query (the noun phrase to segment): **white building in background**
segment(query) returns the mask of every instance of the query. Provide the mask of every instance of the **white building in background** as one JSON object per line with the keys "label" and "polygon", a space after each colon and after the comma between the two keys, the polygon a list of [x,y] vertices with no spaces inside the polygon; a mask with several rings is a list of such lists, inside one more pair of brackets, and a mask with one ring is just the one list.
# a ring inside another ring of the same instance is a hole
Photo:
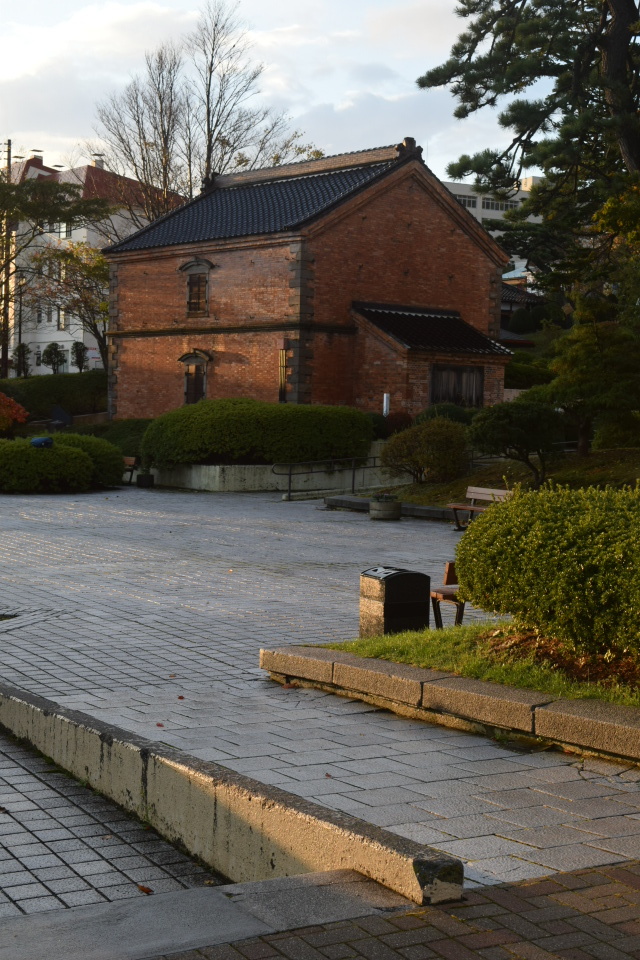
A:
{"label": "white building in background", "polygon": [[[523,201],[528,199],[532,187],[542,181],[542,177],[530,176],[520,180],[520,189],[512,196],[506,200],[477,192],[474,186],[466,183],[448,182],[443,183],[459,203],[463,206],[499,241],[501,230],[489,226],[490,221],[503,220],[507,211],[519,209]],[[514,257],[508,270],[503,276],[504,282],[533,286],[535,279],[529,268],[528,260],[522,258]],[[541,222],[541,217],[529,217],[530,222]]]}
{"label": "white building in background", "polygon": [[[13,299],[10,320],[10,357],[18,344],[25,343],[30,347],[29,363],[31,375],[51,374],[52,370],[42,364],[42,352],[51,342],[57,342],[64,352],[65,363],[59,372],[78,372],[72,360],[72,347],[74,342],[82,342],[87,349],[87,369],[101,369],[103,365],[95,338],[85,330],[77,319],[45,302],[40,305],[31,304],[27,295],[28,278],[32,270],[31,257],[39,247],[48,243],[72,242],[85,244],[100,249],[115,239],[121,239],[138,228],[139,224],[134,225],[123,209],[104,223],[79,227],[63,223],[46,223],[42,225],[42,234],[21,257],[13,286]],[[94,163],[64,170],[46,166],[40,156],[32,156],[22,162],[12,164],[12,178],[14,182],[35,178],[48,178],[80,185],[82,199],[102,198],[111,201],[117,206],[124,195],[136,190],[136,182],[106,170],[99,157]],[[12,368],[11,376],[17,375]]]}

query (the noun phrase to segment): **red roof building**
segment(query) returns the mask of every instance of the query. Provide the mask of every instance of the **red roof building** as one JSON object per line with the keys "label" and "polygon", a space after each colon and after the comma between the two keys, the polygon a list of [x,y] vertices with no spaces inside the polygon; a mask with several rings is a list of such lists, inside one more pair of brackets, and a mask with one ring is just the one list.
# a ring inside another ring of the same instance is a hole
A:
{"label": "red roof building", "polygon": [[500,326],[501,274],[508,257],[480,224],[462,207],[424,164],[421,149],[409,137],[400,145],[215,178],[200,196],[105,251],[112,264],[111,317],[111,386],[114,417],[149,417],[204,397],[251,397],[271,401],[354,405],[364,410],[381,411],[384,393],[390,395],[390,408],[415,414],[434,402],[450,401],[479,406],[502,401],[504,369],[512,354],[496,342]]}

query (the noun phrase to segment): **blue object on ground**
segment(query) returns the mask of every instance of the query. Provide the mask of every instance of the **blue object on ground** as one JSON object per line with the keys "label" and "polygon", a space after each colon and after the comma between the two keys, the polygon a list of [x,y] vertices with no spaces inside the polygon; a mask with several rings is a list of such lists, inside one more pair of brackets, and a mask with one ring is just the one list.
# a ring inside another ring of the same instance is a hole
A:
{"label": "blue object on ground", "polygon": [[36,437],[31,439],[30,444],[31,446],[41,448],[49,448],[53,446],[53,437]]}

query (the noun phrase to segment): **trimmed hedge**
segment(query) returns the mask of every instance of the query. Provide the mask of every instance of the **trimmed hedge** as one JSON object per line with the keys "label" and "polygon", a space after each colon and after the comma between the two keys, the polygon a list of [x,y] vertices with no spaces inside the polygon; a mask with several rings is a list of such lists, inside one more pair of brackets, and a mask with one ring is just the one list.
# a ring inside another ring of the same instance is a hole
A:
{"label": "trimmed hedge", "polygon": [[510,500],[494,505],[474,521],[458,544],[456,562],[461,597],[484,610],[512,615],[517,626],[566,642],[582,653],[605,655],[610,650],[640,653],[640,488],[619,490],[590,488],[578,489],[544,487],[535,492],[516,491]]}
{"label": "trimmed hedge", "polygon": [[115,487],[122,483],[124,468],[123,455],[117,447],[103,439],[91,436],[68,433],[60,433],[55,436],[54,443],[54,448],[60,445],[82,450],[90,457],[93,467],[91,481],[92,487]]}
{"label": "trimmed hedge", "polygon": [[169,466],[191,464],[306,462],[316,460],[367,455],[373,433],[372,420],[367,414],[349,407],[275,404],[248,399],[201,400],[201,402],[173,410],[155,419],[146,430],[142,443],[142,458],[145,465]]}
{"label": "trimmed hedge", "polygon": [[451,403],[438,403],[427,408],[416,416],[414,421],[416,425],[437,418],[441,418],[460,423],[468,426],[478,412],[478,408],[472,408],[464,407]]}
{"label": "trimmed hedge", "polygon": [[54,444],[52,448],[40,448],[32,447],[29,441],[24,439],[0,440],[0,493],[53,493],[86,491],[90,489],[93,470],[93,464],[88,454],[81,450],[68,446]]}
{"label": "trimmed hedge", "polygon": [[466,467],[467,431],[462,424],[443,418],[434,418],[396,434],[387,441],[382,451],[381,462],[393,477],[408,474],[417,483],[447,481],[461,475]]}
{"label": "trimmed hedge", "polygon": [[71,415],[86,414],[101,412],[107,409],[107,375],[105,370],[93,370],[84,373],[66,374],[56,374],[0,380],[0,391],[11,397],[28,410],[31,420],[49,419],[51,415],[51,407],[58,405]]}

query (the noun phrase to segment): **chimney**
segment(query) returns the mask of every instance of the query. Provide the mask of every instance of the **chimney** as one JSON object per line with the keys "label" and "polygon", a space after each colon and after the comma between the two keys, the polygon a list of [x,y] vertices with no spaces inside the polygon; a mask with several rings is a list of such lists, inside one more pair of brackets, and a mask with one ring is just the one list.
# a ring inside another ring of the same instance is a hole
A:
{"label": "chimney", "polygon": [[205,195],[213,191],[215,188],[216,181],[219,176],[218,172],[212,172],[209,177],[205,177],[202,181],[200,195]]}
{"label": "chimney", "polygon": [[95,167],[99,169],[105,169],[104,154],[94,153],[96,154],[92,154],[93,159],[91,164]]}
{"label": "chimney", "polygon": [[411,157],[421,161],[422,159],[423,148],[417,145],[414,137],[405,137],[402,143],[398,144],[396,148],[398,155],[398,159],[403,159]]}

